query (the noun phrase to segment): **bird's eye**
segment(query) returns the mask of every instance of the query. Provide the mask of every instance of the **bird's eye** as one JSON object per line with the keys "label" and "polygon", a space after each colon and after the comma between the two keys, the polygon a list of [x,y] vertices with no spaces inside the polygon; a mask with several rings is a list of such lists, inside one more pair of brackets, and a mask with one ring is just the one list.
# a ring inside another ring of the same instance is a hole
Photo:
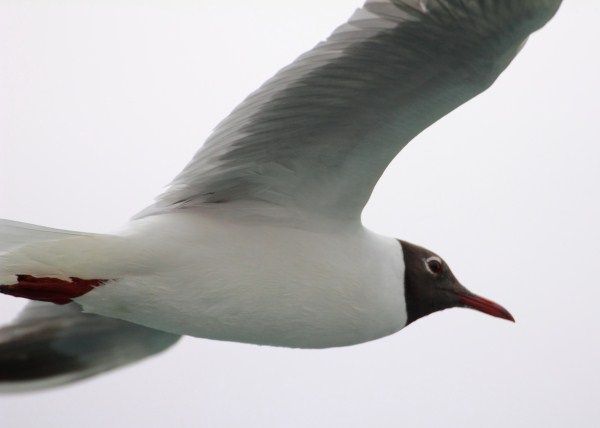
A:
{"label": "bird's eye", "polygon": [[443,263],[442,261],[439,257],[433,256],[429,258],[428,258],[425,263],[427,268],[432,274],[436,275],[440,275],[443,271]]}

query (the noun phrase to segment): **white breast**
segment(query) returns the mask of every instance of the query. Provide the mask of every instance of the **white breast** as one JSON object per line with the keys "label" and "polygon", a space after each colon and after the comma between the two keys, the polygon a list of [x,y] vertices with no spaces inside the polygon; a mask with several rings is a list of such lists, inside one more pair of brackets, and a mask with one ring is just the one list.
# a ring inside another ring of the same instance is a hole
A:
{"label": "white breast", "polygon": [[244,216],[230,215],[234,211],[228,203],[228,209],[221,212],[217,209],[202,214],[181,212],[151,217],[133,222],[124,234],[129,243],[144,248],[145,259],[141,262],[148,265],[149,274],[128,276],[105,285],[78,299],[87,311],[127,320],[174,333],[214,339],[283,346],[312,348],[349,345],[370,340],[396,332],[406,324],[406,308],[404,300],[404,266],[401,247],[397,241],[374,234],[359,225],[334,227],[313,221],[293,221],[276,223],[248,214],[253,210],[243,207]]}

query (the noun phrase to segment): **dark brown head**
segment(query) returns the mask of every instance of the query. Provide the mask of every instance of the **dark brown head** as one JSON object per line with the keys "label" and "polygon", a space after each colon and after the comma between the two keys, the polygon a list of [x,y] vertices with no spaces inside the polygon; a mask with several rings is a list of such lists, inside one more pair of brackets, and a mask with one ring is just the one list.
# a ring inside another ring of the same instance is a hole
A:
{"label": "dark brown head", "polygon": [[474,309],[493,316],[509,320],[514,322],[514,318],[506,309],[491,301],[472,293],[459,283],[445,262],[437,255],[426,249],[404,241],[400,241],[403,250],[405,265],[405,297],[407,309],[407,325],[418,319],[434,312],[454,307],[464,307]]}

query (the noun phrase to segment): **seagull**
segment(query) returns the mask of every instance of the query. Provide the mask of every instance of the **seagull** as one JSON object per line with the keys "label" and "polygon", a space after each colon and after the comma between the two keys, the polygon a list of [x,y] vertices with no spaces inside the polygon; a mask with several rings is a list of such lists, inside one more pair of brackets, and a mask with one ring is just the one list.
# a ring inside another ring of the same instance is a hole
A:
{"label": "seagull", "polygon": [[95,234],[54,229],[0,219],[0,293],[32,300],[14,322],[0,330],[0,390],[27,391],[66,384],[140,360],[169,348],[182,336],[295,348],[324,348],[354,345],[391,335],[422,317],[451,307],[471,308],[495,317],[515,321],[505,308],[464,288],[441,257],[418,245],[372,232],[361,224],[361,213],[383,171],[402,148],[427,127],[489,87],[523,47],[528,37],[553,17],[562,0],[369,0],[327,38],[267,81],[219,124],[191,161],[156,200],[114,234]]}

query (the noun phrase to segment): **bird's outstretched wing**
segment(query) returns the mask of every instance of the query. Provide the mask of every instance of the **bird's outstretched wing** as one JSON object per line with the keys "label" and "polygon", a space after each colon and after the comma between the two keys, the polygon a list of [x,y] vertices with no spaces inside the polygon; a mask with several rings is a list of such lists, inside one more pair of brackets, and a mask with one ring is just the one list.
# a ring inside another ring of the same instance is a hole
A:
{"label": "bird's outstretched wing", "polygon": [[139,215],[143,216],[163,211],[240,200],[256,200],[339,218],[358,219],[376,183],[388,164],[414,136],[446,114],[489,87],[515,56],[528,36],[547,22],[558,9],[562,0],[370,0],[326,40],[282,70],[251,95],[220,124],[192,160],[153,205]]}

